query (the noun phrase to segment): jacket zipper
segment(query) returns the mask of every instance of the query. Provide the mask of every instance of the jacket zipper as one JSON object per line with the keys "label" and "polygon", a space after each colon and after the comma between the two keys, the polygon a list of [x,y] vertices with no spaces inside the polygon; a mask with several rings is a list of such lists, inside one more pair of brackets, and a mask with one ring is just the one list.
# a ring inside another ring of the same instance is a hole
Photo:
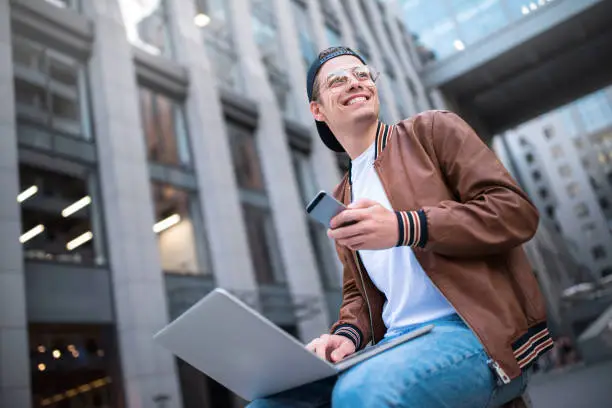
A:
{"label": "jacket zipper", "polygon": [[368,310],[370,326],[371,334],[371,339],[373,346],[376,342],[375,339],[373,321],[371,309],[370,304],[365,285],[365,283],[362,272],[360,267],[361,263],[360,258],[356,251],[353,252],[354,256],[361,281]]}
{"label": "jacket zipper", "polygon": [[[432,284],[444,298],[455,310],[457,314],[470,329],[478,339],[489,356],[490,354],[486,348],[485,344],[475,330],[459,312],[457,308],[452,304],[434,281],[430,278]],[[489,364],[503,383],[503,384],[507,384],[511,382],[510,378],[496,360],[490,360]],[[377,173],[387,196],[392,207],[391,197],[380,173],[379,165],[375,161],[374,168]],[[372,329],[372,338],[374,338],[374,333],[371,312],[370,313],[370,318]],[[363,283],[363,277],[358,264],[358,269]],[[365,285],[364,287],[364,294],[365,292]],[[366,299],[367,301],[367,294]],[[369,309],[369,302],[368,307]]]}
{"label": "jacket zipper", "polygon": [[[464,317],[460,314],[458,310],[448,299],[440,289],[437,284],[436,285],[430,277],[432,284],[438,291],[445,300],[454,308],[456,313],[462,320],[470,329],[475,336],[476,336],[488,355],[490,355],[486,349],[484,343],[480,337],[474,329]],[[491,359],[487,362],[493,370],[494,370],[501,381],[505,384],[509,384],[511,381],[509,377],[505,371],[501,367],[497,361]]]}
{"label": "jacket zipper", "polygon": [[[375,339],[373,321],[370,303],[368,297],[364,279],[361,269],[361,262],[360,257],[357,252],[351,250],[355,259],[361,282],[365,297],[368,310],[371,334],[371,341],[373,345],[376,343]],[[349,183],[349,195],[352,202],[352,188]]]}

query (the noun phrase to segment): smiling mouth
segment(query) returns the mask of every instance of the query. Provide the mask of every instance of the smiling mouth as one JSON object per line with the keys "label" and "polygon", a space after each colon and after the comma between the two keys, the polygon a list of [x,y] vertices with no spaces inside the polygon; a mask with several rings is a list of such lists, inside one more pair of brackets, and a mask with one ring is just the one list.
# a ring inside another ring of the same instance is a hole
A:
{"label": "smiling mouth", "polygon": [[350,106],[357,103],[365,102],[369,100],[369,98],[364,96],[360,96],[352,98],[345,103],[345,106]]}

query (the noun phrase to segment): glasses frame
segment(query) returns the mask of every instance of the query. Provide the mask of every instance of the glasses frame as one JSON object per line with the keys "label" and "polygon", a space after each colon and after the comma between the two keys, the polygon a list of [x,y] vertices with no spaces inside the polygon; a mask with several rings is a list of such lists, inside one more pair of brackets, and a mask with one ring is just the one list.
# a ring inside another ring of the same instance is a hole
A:
{"label": "glasses frame", "polygon": [[[375,85],[380,76],[380,72],[369,65],[359,65],[354,67],[338,69],[329,73],[322,87],[318,77],[315,81],[312,101],[317,101],[320,95],[321,91],[328,90],[332,91],[343,89],[349,81],[336,87],[329,87],[330,77],[342,75],[348,77],[352,77],[360,83],[370,82]],[[356,75],[357,70],[365,67],[369,74],[369,79],[361,79]]]}

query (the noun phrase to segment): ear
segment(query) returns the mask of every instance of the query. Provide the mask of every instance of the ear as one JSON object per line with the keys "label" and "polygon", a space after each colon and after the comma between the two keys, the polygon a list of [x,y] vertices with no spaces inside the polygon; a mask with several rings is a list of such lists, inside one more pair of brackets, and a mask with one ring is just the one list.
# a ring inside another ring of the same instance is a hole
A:
{"label": "ear", "polygon": [[310,109],[313,116],[315,120],[323,122],[327,119],[326,118],[323,112],[322,106],[319,102],[313,101],[311,102],[310,103]]}

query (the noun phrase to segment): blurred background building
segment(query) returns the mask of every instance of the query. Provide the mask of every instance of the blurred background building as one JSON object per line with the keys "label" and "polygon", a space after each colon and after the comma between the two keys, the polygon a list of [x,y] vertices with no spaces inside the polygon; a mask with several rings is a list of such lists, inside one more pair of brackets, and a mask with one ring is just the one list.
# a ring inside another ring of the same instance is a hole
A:
{"label": "blurred background building", "polygon": [[346,158],[337,157],[318,142],[305,93],[306,69],[321,48],[345,43],[362,51],[383,74],[380,82],[385,120],[394,121],[433,107],[431,99],[441,100],[435,89],[427,94],[416,72],[411,41],[399,20],[373,2],[258,0],[217,1],[211,0],[80,0],[0,0],[1,84],[5,101],[0,109],[2,136],[1,156],[0,289],[1,407],[156,407],[227,407],[239,403],[227,390],[154,344],[150,336],[217,285],[231,290],[292,335],[306,341],[326,331],[336,317],[340,299],[341,274],[333,245],[321,227],[305,218],[305,205],[320,189],[331,190],[339,180]]}
{"label": "blurred background building", "polygon": [[466,118],[491,144],[543,212],[542,226],[527,250],[546,294],[557,334],[594,339],[607,329],[612,252],[610,234],[612,203],[610,95],[612,44],[611,0],[389,0],[0,0],[0,89],[5,98],[0,113],[0,407],[241,407],[241,402],[226,389],[152,343],[150,336],[218,285],[232,291],[291,334],[305,342],[325,331],[336,318],[341,296],[341,273],[333,246],[321,227],[305,218],[304,206],[320,189],[332,190],[348,164],[346,156],[332,154],[318,141],[304,92],[307,66],[321,49],[340,44],[357,48],[380,73],[381,118],[391,123],[428,109],[453,109]]}

